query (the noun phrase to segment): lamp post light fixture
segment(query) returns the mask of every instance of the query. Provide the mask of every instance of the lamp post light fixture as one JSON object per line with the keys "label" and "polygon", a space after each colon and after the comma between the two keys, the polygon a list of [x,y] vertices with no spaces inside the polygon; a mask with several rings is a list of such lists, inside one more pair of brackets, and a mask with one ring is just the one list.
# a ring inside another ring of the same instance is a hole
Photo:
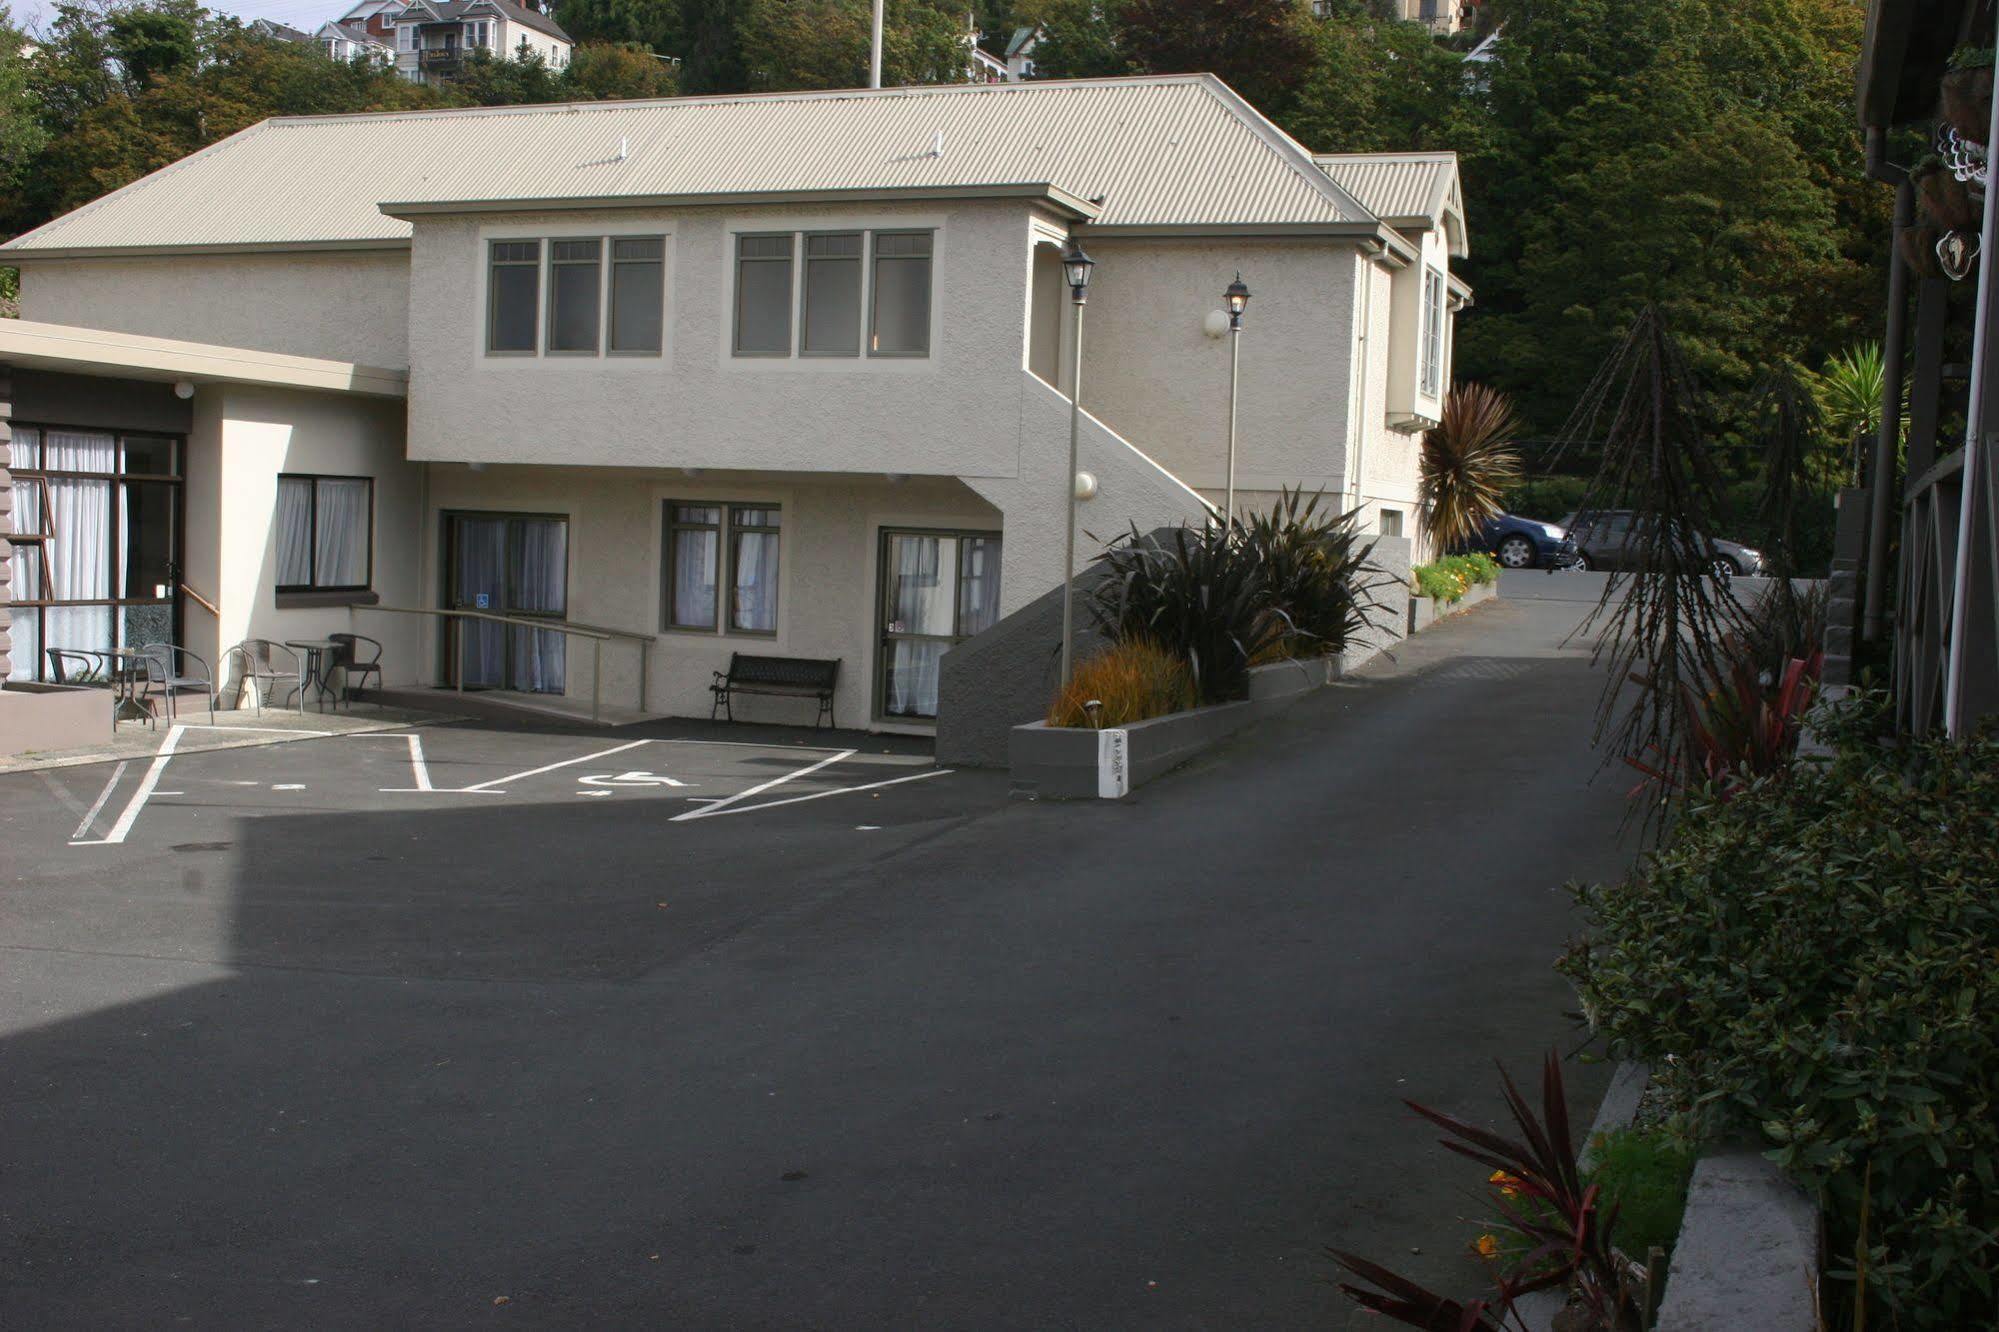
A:
{"label": "lamp post light fixture", "polygon": [[1060,659],[1060,684],[1065,690],[1073,677],[1073,592],[1075,539],[1077,522],[1080,409],[1080,375],[1082,348],[1082,316],[1094,263],[1073,235],[1061,262],[1071,291],[1073,311],[1073,340],[1071,386],[1071,418],[1067,468],[1064,477],[1064,499],[1066,518]]}
{"label": "lamp post light fixture", "polygon": [[1231,369],[1225,510],[1224,514],[1225,528],[1234,523],[1237,438],[1237,411],[1240,353],[1239,337],[1242,316],[1252,295],[1238,271],[1234,279],[1225,290],[1224,299],[1228,314],[1231,349]]}

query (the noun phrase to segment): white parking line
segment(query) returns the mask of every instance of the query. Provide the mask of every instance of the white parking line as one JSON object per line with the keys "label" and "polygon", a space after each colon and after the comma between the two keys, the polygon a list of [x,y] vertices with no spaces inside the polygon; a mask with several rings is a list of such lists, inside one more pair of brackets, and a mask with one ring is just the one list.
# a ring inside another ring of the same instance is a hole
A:
{"label": "white parking line", "polygon": [[409,756],[415,785],[409,788],[377,788],[383,792],[431,792],[436,790],[431,781],[419,734],[413,731],[402,733],[377,732],[352,734],[347,738],[381,738],[406,740],[410,752]]}
{"label": "white parking line", "polygon": [[521,780],[553,771],[603,758],[651,743],[650,739],[641,739],[608,749],[551,764],[464,788],[446,789],[446,793],[484,793],[500,787],[505,783]]}
{"label": "white parking line", "polygon": [[746,799],[855,755],[859,751],[848,749],[838,751],[815,763],[772,779],[732,796],[674,816],[668,821],[675,822],[688,821],[713,816]]}
{"label": "white parking line", "polygon": [[115,767],[109,779],[96,800],[83,815],[81,820],[73,835],[73,840],[87,837],[101,812],[129,766],[129,761],[121,761]]}
{"label": "white parking line", "polygon": [[153,793],[181,737],[187,729],[183,724],[175,724],[171,728],[130,800],[105,838],[95,841],[71,840],[71,845],[99,845],[118,844],[123,842],[147,801]]}
{"label": "white parking line", "polygon": [[[929,771],[850,787],[837,788],[769,801],[753,805],[741,806],[724,810],[719,802],[715,805],[677,817],[674,821],[694,817],[705,817],[712,814],[740,814],[907,783],[951,774],[955,770],[937,769]],[[874,826],[862,825],[856,830],[879,830]]]}

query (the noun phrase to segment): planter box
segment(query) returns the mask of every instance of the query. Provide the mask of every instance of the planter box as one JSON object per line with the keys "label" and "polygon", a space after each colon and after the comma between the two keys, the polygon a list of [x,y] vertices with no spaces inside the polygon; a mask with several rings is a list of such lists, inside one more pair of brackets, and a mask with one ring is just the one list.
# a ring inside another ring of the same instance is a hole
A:
{"label": "planter box", "polygon": [[1474,585],[1460,598],[1454,602],[1440,603],[1432,598],[1412,595],[1410,599],[1408,625],[1410,634],[1419,632],[1439,620],[1461,612],[1498,596],[1499,586],[1496,582]]}
{"label": "planter box", "polygon": [[1247,700],[1202,707],[1113,729],[1058,728],[1039,722],[1012,727],[1009,737],[1009,764],[1014,792],[1049,799],[1118,798],[1185,762],[1231,734],[1321,688],[1340,675],[1340,659],[1320,658],[1269,663],[1250,670]]}
{"label": "planter box", "polygon": [[12,682],[0,689],[0,755],[11,756],[27,752],[71,749],[109,742],[113,733],[111,694],[105,688]]}
{"label": "planter box", "polygon": [[1117,798],[1177,766],[1257,719],[1264,709],[1258,704],[1241,700],[1150,719],[1121,729],[1052,728],[1042,721],[1012,728],[1009,752],[1013,790],[1040,798]]}

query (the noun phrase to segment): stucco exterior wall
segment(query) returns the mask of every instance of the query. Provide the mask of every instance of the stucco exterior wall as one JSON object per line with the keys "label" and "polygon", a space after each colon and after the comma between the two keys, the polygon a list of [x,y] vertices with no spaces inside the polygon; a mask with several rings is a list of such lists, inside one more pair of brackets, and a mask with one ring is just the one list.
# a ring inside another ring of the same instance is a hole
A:
{"label": "stucco exterior wall", "polygon": [[[569,619],[653,635],[647,709],[672,715],[707,716],[713,671],[726,669],[731,652],[841,659],[834,722],[844,727],[872,725],[878,633],[876,601],[882,528],[902,527],[997,532],[1003,527],[999,513],[956,481],[915,477],[898,484],[876,477],[707,472],[692,478],[661,470],[499,466],[476,472],[459,465],[433,465],[428,479],[423,606],[437,606],[442,590],[443,513],[450,510],[560,514],[569,518]],[[776,503],[783,515],[776,636],[662,630],[663,511],[668,501]],[[637,652],[632,644],[617,640],[603,646],[604,701],[629,708],[637,701]],[[746,697],[736,703],[738,720],[810,723],[813,704],[784,698]],[[591,649],[582,640],[571,640],[565,677],[569,696],[589,698]],[[430,683],[439,680],[440,648],[434,633],[423,654]],[[1014,550],[1008,535],[1002,544],[1002,588],[1012,581]]]}
{"label": "stucco exterior wall", "polygon": [[27,261],[21,264],[21,314],[24,319],[390,367],[408,365],[409,259],[405,251],[393,250]]}
{"label": "stucco exterior wall", "polygon": [[1351,361],[1356,250],[1349,241],[1265,241],[1089,240],[1085,241],[1099,265],[1093,277],[1085,319],[1082,398],[1088,410],[1189,484],[1217,503],[1225,489],[1230,368],[1229,337],[1211,338],[1203,329],[1208,313],[1222,308],[1222,292],[1239,270],[1254,295],[1243,321],[1238,419],[1237,484],[1239,508],[1289,485],[1337,492],[1343,485],[1349,394],[1345,368]]}
{"label": "stucco exterior wall", "polygon": [[421,530],[420,470],[403,460],[400,404],[353,397],[245,387],[204,386],[197,394],[187,462],[187,563],[190,584],[214,600],[221,612],[219,619],[191,602],[186,615],[188,646],[215,661],[223,649],[252,636],[282,641],[353,630],[383,641],[384,684],[414,683],[421,665],[421,628],[412,617],[361,614],[356,620],[342,607],[280,609],[277,605],[275,527],[278,475],[283,472],[374,477],[373,588],[384,604],[414,605],[419,594],[416,540]]}
{"label": "stucco exterior wall", "polygon": [[[422,219],[415,226],[410,316],[412,457],[426,460],[763,469],[788,471],[963,476],[1012,474],[1021,424],[1010,409],[1024,358],[1032,208],[1019,201],[802,210],[714,208]],[[931,355],[919,358],[774,358],[733,356],[734,232],[876,227],[935,228]],[[668,235],[666,327],[661,357],[498,357],[485,355],[486,241],[507,237],[663,234]]]}

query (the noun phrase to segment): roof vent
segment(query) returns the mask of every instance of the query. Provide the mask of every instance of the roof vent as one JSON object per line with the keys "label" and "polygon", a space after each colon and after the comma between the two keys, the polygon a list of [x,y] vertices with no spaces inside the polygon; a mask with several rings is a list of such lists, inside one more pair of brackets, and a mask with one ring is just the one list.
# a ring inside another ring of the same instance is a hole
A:
{"label": "roof vent", "polygon": [[628,136],[621,137],[619,148],[616,157],[616,161],[623,161],[627,159],[629,154],[629,143]]}
{"label": "roof vent", "polygon": [[943,133],[941,129],[934,132],[932,144],[928,155],[933,158],[942,158],[944,150],[944,138]]}

